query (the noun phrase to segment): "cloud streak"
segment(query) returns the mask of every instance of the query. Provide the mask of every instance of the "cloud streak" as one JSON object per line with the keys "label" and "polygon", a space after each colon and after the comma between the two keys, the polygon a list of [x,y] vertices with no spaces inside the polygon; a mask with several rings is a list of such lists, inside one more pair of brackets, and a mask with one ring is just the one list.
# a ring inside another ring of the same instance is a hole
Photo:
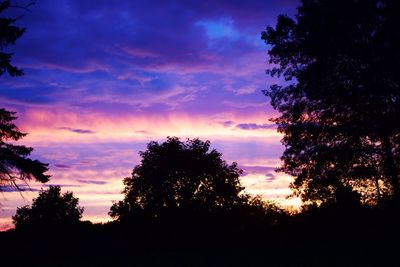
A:
{"label": "cloud streak", "polygon": [[238,124],[237,123],[236,128],[244,130],[252,130],[269,129],[276,129],[276,125],[274,124],[265,124],[247,123],[241,123],[243,124]]}
{"label": "cloud streak", "polygon": [[77,180],[77,182],[84,184],[89,184],[102,185],[107,184],[107,181],[93,180]]}
{"label": "cloud streak", "polygon": [[93,134],[96,132],[91,130],[85,129],[76,129],[69,127],[58,127],[58,129],[63,130],[69,131],[74,133],[83,134]]}

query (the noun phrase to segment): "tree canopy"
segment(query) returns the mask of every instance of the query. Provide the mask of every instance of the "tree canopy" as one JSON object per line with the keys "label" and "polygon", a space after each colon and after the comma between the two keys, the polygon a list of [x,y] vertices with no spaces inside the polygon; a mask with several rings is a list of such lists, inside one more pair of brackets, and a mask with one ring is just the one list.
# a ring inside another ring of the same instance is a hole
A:
{"label": "tree canopy", "polygon": [[349,198],[377,203],[384,196],[400,200],[399,174],[400,166],[400,126],[397,121],[400,116],[400,69],[397,64],[400,60],[400,33],[396,25],[400,25],[400,6],[398,1],[386,0],[302,0],[295,18],[280,15],[275,28],[269,26],[262,34],[262,38],[269,47],[269,60],[273,67],[266,72],[271,75],[281,77],[285,80],[279,85],[274,85],[264,93],[270,98],[272,106],[282,114],[273,120],[278,124],[278,131],[284,134],[282,141],[286,148],[282,156],[283,164],[280,170],[294,176],[295,180],[291,185],[295,195],[300,195],[305,202],[326,202]]}
{"label": "tree canopy", "polygon": [[199,211],[228,210],[248,202],[248,196],[241,193],[243,188],[240,184],[239,177],[242,172],[234,162],[230,165],[221,159],[221,154],[214,149],[210,151],[210,141],[204,142],[198,139],[188,140],[184,143],[175,137],[169,137],[165,143],[150,142],[147,146],[147,150],[139,153],[142,158],[141,163],[133,169],[132,176],[124,179],[125,188],[123,192],[125,196],[123,200],[113,204],[109,215],[119,220],[136,215],[143,215],[153,218],[159,217],[166,211],[176,210],[192,212]]}
{"label": "tree canopy", "polygon": [[62,194],[61,193],[61,186],[51,186],[46,190],[41,190],[38,197],[33,200],[32,206],[26,206],[17,208],[16,214],[12,217],[14,223],[17,229],[20,228],[35,226],[45,226],[57,224],[57,225],[78,223],[81,219],[84,208],[79,206],[79,199],[73,196],[73,193],[68,191]]}

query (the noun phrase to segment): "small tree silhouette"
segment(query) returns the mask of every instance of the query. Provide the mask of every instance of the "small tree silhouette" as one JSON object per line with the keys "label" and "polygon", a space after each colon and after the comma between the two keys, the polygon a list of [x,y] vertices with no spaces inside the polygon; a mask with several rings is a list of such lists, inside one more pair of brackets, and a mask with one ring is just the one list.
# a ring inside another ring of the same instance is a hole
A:
{"label": "small tree silhouette", "polygon": [[61,186],[50,186],[48,190],[41,190],[38,197],[34,199],[31,207],[27,206],[17,208],[16,214],[12,218],[17,229],[32,226],[45,226],[59,224],[70,225],[80,221],[84,208],[79,206],[78,205],[79,199],[73,196],[73,192],[68,192],[61,194]]}
{"label": "small tree silhouette", "polygon": [[169,213],[173,210],[189,212],[202,211],[229,210],[241,205],[248,203],[249,196],[241,193],[244,188],[240,185],[239,177],[242,172],[234,162],[230,166],[221,158],[221,154],[215,150],[210,150],[210,141],[204,142],[198,139],[189,140],[185,143],[180,141],[178,137],[168,137],[166,142],[161,144],[154,142],[149,143],[146,151],[138,153],[142,156],[141,164],[133,169],[132,176],[124,179],[125,188],[123,192],[126,196],[123,200],[113,204],[109,213],[111,217],[121,220],[127,217],[140,214],[154,218],[161,216],[165,212]]}

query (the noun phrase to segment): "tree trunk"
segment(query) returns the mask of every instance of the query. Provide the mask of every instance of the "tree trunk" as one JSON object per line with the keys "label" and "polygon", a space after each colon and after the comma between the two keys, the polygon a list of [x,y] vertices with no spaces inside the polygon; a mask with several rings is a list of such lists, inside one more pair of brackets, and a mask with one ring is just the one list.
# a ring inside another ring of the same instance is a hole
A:
{"label": "tree trunk", "polygon": [[400,204],[400,192],[398,174],[398,170],[397,170],[392,149],[392,145],[389,136],[384,136],[382,140],[382,143],[385,161],[384,163],[384,167],[385,175],[389,178],[391,185],[393,189],[393,197],[396,203],[396,204]]}
{"label": "tree trunk", "polygon": [[379,180],[378,175],[375,180],[375,184],[377,192],[377,204],[378,206],[381,202],[381,196],[379,184]]}

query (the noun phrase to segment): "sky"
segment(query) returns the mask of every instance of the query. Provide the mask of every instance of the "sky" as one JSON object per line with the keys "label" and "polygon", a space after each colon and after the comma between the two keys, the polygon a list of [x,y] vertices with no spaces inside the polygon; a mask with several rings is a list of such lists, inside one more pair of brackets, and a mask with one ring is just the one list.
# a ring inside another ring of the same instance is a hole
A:
{"label": "sky", "polygon": [[[113,201],[122,200],[123,178],[129,176],[134,166],[140,163],[138,152],[146,149],[146,144],[151,141],[165,142],[167,136],[176,136],[182,139],[195,138],[211,141],[211,146],[221,152],[228,163],[236,161],[244,171],[241,181],[247,192],[289,206],[300,204],[298,199],[285,199],[291,192],[288,186],[292,178],[275,170],[280,164],[280,156],[284,148],[280,142],[281,136],[270,119],[278,115],[261,91],[280,81],[264,74],[268,66],[267,47],[260,37],[266,26],[275,26],[278,14],[294,15],[297,4],[296,0],[198,1],[144,1],[106,0],[91,1],[67,0],[38,0],[29,10],[17,9],[9,11],[9,15],[20,17],[16,24],[27,29],[25,33],[7,52],[14,52],[13,63],[24,70],[25,75],[21,77],[0,76],[0,106],[17,112],[17,125],[27,136],[17,143],[34,147],[33,157],[49,164],[51,179],[46,185],[31,182],[22,194],[6,187],[0,198],[0,229],[9,228],[17,207],[29,205],[40,189],[52,185],[61,185],[64,191],[73,191],[85,208],[83,219],[95,222],[104,222],[111,219],[107,214]],[[30,1],[18,1],[21,5]]]}

